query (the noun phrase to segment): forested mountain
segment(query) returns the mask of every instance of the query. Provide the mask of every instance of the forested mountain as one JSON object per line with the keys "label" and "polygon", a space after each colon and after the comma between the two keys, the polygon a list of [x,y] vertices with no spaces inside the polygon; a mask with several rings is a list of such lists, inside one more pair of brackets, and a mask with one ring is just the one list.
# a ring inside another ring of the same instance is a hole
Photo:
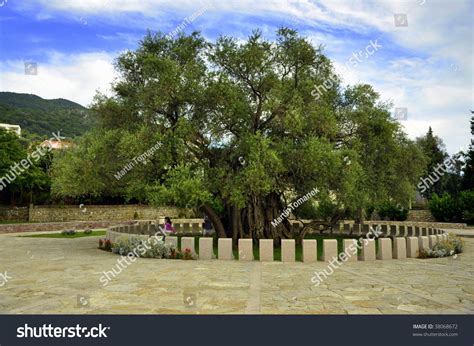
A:
{"label": "forested mountain", "polygon": [[0,123],[16,124],[21,126],[23,130],[43,136],[50,136],[52,132],[61,131],[61,135],[72,137],[83,134],[93,126],[93,120],[90,116],[89,110],[81,105],[66,99],[59,99],[47,100],[32,94],[25,94],[9,92],[0,92]]}

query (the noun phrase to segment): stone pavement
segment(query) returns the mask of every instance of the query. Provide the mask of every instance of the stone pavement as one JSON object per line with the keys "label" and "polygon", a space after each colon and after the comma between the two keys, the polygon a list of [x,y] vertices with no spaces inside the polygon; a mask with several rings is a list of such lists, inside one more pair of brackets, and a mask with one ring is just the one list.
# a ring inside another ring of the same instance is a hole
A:
{"label": "stone pavement", "polygon": [[313,264],[272,262],[200,261],[136,259],[104,288],[99,279],[104,271],[111,271],[120,257],[97,249],[98,237],[91,237],[71,239],[21,238],[13,234],[0,234],[0,274],[7,274],[8,282],[0,280],[0,313],[15,314],[45,314],[49,313],[86,314],[472,314],[474,310],[474,238],[464,238],[466,242],[465,253],[456,258],[391,260],[364,262],[347,262],[317,287],[312,284],[311,279],[315,271],[322,272],[327,264],[319,262]]}

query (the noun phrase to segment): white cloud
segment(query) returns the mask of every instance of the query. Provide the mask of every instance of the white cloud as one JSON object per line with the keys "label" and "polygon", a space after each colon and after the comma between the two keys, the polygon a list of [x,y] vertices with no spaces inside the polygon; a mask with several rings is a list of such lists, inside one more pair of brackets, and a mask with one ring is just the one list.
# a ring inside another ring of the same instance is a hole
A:
{"label": "white cloud", "polygon": [[21,93],[31,93],[47,99],[64,98],[77,102],[85,106],[89,105],[97,90],[106,93],[110,93],[110,83],[113,81],[115,74],[112,64],[114,55],[101,52],[70,55],[52,52],[46,62],[41,62],[37,64],[38,75],[26,75],[25,70],[24,61],[17,60],[0,62],[0,70],[2,77],[0,80],[0,89],[3,91],[9,91]]}
{"label": "white cloud", "polygon": [[[353,51],[364,48],[364,43],[370,39],[382,38],[384,46],[381,50],[343,76],[343,82],[351,84],[360,82],[372,84],[384,99],[392,100],[395,106],[409,108],[409,119],[405,123],[408,134],[413,137],[425,134],[430,124],[436,133],[444,139],[451,153],[470,140],[468,111],[472,106],[472,72],[473,46],[472,20],[473,2],[469,0],[459,0],[448,2],[441,0],[390,0],[377,2],[360,0],[289,0],[251,0],[211,1],[179,0],[175,1],[103,0],[39,0],[39,7],[32,2],[14,3],[19,7],[33,12],[39,18],[46,20],[53,18],[69,18],[77,21],[81,18],[125,28],[161,30],[167,32],[175,27],[176,18],[184,18],[210,4],[206,13],[193,24],[193,28],[204,29],[241,38],[248,32],[250,20],[265,32],[272,30],[272,18],[277,23],[293,22],[290,26],[303,27],[302,34],[310,38],[315,45],[322,43],[327,46],[327,52],[339,72]],[[65,97],[86,104],[90,102],[96,88],[106,88],[113,78],[113,71],[111,65],[112,56],[107,53],[82,54],[78,57],[60,56],[57,61],[39,65],[39,76],[33,77],[23,75],[23,62],[2,62],[2,89],[23,92],[29,92],[48,97]],[[133,41],[133,35],[127,35],[126,30],[118,29],[115,35],[102,35],[103,39],[120,39],[129,43]],[[409,27],[394,27],[394,13],[406,13]],[[258,17],[262,18],[262,24],[258,25]]]}

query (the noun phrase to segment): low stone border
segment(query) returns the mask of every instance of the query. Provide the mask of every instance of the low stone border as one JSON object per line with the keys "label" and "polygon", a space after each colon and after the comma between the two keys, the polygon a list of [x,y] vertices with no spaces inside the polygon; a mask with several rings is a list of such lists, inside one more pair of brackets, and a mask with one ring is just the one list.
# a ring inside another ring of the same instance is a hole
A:
{"label": "low stone border", "polygon": [[[373,226],[397,226],[395,227],[404,226],[408,226],[426,228],[453,229],[466,229],[468,224],[462,223],[454,223],[432,222],[422,222],[400,221],[364,221],[364,225]],[[341,222],[335,226],[336,230],[349,230],[358,225],[353,221],[349,220],[341,221]],[[290,220],[290,222],[295,229],[301,229],[302,225],[300,221],[294,220]],[[305,223],[309,223],[313,220],[302,219],[301,221]],[[327,229],[325,232],[330,233]],[[332,231],[335,232],[335,230]]]}
{"label": "low stone border", "polygon": [[80,221],[78,222],[64,222],[42,223],[32,223],[10,224],[0,224],[0,234],[5,233],[37,232],[61,231],[71,229],[85,229],[89,228],[93,229],[98,228],[107,228],[118,223],[115,221],[104,221],[98,222],[94,221],[90,222],[84,222]]}
{"label": "low stone border", "polygon": [[[447,240],[448,236],[445,230],[407,225],[381,225],[382,236],[367,242],[363,240],[361,245],[362,249],[360,254],[356,256],[346,256],[348,261],[362,261],[385,260],[412,258],[417,258],[420,250],[432,248],[440,241]],[[157,232],[156,225],[147,222],[131,225],[121,225],[110,227],[107,232],[106,236],[112,243],[120,237],[136,237],[145,240]],[[223,260],[233,260],[232,238],[219,238],[217,255],[213,251],[213,238],[199,238],[200,251],[199,258],[205,260],[216,258]],[[296,245],[294,239],[283,239],[281,243],[281,262],[296,262],[295,251]],[[317,241],[313,239],[304,239],[302,243],[303,255],[303,262],[317,262]],[[239,261],[253,261],[253,239],[239,239],[238,244]],[[260,261],[274,261],[274,245],[272,239],[259,239]],[[324,239],[322,261],[328,262],[338,257],[338,245],[336,239]],[[369,233],[370,225],[350,225],[346,224],[344,228],[335,234],[345,235],[350,234],[362,237]],[[189,248],[195,255],[195,237],[181,237],[181,248]],[[349,254],[355,245],[355,239],[343,239],[344,252]],[[178,237],[168,236],[166,242],[178,247]],[[378,253],[376,249],[376,240],[378,244]]]}

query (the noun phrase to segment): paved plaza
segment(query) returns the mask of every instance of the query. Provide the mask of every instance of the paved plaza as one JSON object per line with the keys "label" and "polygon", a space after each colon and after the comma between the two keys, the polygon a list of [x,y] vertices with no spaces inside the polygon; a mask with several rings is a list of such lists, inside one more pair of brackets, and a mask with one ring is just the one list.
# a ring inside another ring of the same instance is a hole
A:
{"label": "paved plaza", "polygon": [[53,314],[57,313],[76,314],[472,314],[474,310],[474,238],[463,238],[466,242],[465,253],[456,258],[391,260],[363,262],[347,262],[316,288],[310,281],[315,271],[322,272],[328,265],[322,262],[313,263],[247,262],[214,260],[204,261],[138,259],[126,268],[105,287],[99,280],[104,271],[111,271],[120,257],[97,249],[99,236],[72,239],[32,238],[19,237],[15,234],[0,234],[0,273],[7,274],[8,280],[0,283],[0,313],[13,314]]}

